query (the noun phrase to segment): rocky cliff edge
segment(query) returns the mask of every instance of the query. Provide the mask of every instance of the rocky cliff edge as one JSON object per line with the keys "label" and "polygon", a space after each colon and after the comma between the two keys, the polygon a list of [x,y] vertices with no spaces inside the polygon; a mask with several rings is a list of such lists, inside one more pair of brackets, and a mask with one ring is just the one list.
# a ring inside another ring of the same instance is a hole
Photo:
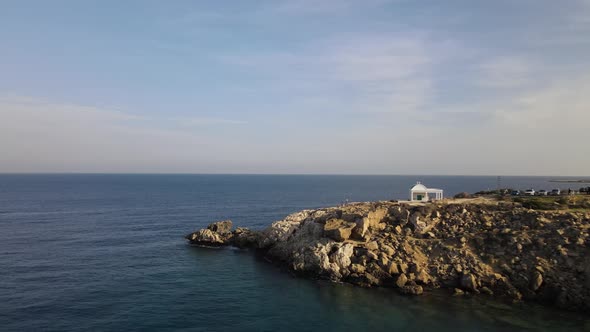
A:
{"label": "rocky cliff edge", "polygon": [[512,301],[529,300],[575,310],[590,311],[590,262],[588,232],[590,225],[590,213],[586,211],[539,211],[524,208],[518,204],[487,199],[471,200],[458,200],[426,204],[414,204],[391,202],[354,203],[343,206],[301,211],[290,215],[261,231],[239,228],[232,230],[232,221],[217,222],[186,236],[191,244],[210,246],[232,246],[257,249],[274,262],[281,263],[297,274],[353,284],[366,287],[392,287],[404,294],[420,295],[441,287],[453,295],[480,294],[504,298]]}

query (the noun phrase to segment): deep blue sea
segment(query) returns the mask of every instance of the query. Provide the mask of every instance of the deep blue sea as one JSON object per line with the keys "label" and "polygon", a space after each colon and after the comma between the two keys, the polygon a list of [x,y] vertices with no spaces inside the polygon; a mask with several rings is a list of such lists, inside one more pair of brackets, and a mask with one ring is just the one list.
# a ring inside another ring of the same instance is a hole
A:
{"label": "deep blue sea", "polygon": [[[473,192],[497,187],[497,177],[415,176],[296,176],[250,175],[11,175],[0,175],[0,331],[58,331],[87,330],[164,331],[168,330],[213,331],[431,331],[589,330],[590,320],[585,316],[532,305],[510,305],[491,301],[483,297],[460,298],[437,295],[412,298],[401,296],[391,289],[362,289],[346,285],[297,278],[248,252],[229,248],[209,249],[188,246],[182,236],[217,220],[231,218],[236,226],[262,228],[290,213],[303,209],[334,205],[347,201],[405,199],[409,188],[419,179],[428,186],[442,188],[448,196],[463,191]],[[572,186],[547,182],[550,178],[534,177],[501,177],[502,187],[546,189]]]}

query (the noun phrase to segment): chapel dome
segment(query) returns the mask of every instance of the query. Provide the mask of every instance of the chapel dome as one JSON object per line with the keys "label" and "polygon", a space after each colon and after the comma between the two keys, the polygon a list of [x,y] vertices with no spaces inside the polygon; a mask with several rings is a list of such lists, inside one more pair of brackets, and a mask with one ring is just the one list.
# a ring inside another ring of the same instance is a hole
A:
{"label": "chapel dome", "polygon": [[419,182],[416,185],[411,188],[411,191],[426,191],[427,189],[424,185]]}

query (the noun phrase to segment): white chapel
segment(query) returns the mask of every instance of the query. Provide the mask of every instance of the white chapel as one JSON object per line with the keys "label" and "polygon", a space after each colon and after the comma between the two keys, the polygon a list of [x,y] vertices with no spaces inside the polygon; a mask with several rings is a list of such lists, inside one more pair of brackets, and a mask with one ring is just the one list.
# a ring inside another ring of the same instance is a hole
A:
{"label": "white chapel", "polygon": [[430,200],[438,200],[443,199],[443,189],[428,188],[419,182],[410,189],[410,201],[419,201],[426,202]]}

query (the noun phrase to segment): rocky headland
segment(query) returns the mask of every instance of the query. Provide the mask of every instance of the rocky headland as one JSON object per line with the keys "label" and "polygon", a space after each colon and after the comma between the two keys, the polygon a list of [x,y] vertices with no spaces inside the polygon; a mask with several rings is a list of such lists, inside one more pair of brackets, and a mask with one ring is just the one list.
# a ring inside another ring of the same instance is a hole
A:
{"label": "rocky headland", "polygon": [[209,246],[232,246],[255,249],[268,259],[284,266],[297,274],[367,287],[392,287],[404,294],[418,295],[439,289],[453,296],[479,295],[496,297],[511,301],[533,301],[579,311],[590,311],[590,264],[589,245],[590,211],[585,209],[544,211],[525,208],[518,202],[480,198],[448,200],[431,203],[375,202],[353,203],[342,206],[300,211],[274,223],[264,230],[258,231],[241,228],[233,229],[232,221],[219,221],[186,236],[191,244]]}

